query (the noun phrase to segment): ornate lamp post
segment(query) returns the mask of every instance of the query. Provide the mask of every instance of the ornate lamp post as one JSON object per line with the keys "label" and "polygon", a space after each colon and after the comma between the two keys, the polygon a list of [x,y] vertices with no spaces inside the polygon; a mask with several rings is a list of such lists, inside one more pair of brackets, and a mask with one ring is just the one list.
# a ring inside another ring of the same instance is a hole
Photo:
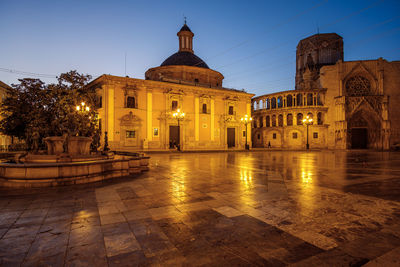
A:
{"label": "ornate lamp post", "polygon": [[246,132],[245,137],[245,149],[248,150],[249,150],[249,145],[247,143],[247,135],[248,135],[247,131],[247,127],[248,123],[250,123],[252,121],[252,117],[250,117],[246,114],[245,116],[241,118],[241,121],[244,123]]}
{"label": "ornate lamp post", "polygon": [[180,111],[180,109],[176,109],[178,110],[174,113],[173,112],[173,117],[177,119],[178,123],[178,151],[181,151],[180,146],[181,148],[180,141],[180,121],[184,119],[185,115],[185,113]]}
{"label": "ornate lamp post", "polygon": [[76,108],[77,111],[83,111],[81,112],[86,111],[88,111],[86,112],[90,111],[90,107],[88,106],[83,102],[81,102],[81,105],[77,105]]}
{"label": "ornate lamp post", "polygon": [[309,137],[308,130],[309,124],[310,126],[313,122],[313,119],[307,115],[305,119],[302,120],[303,123],[306,124],[307,128],[307,139],[306,148],[308,151],[309,147]]}

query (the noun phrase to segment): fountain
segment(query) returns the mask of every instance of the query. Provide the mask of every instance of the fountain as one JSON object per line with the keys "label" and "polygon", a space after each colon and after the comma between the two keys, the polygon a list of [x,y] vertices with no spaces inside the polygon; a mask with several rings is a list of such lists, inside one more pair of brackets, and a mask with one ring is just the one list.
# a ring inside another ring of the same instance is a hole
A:
{"label": "fountain", "polygon": [[128,156],[116,155],[108,151],[106,145],[103,152],[90,153],[90,145],[93,138],[87,137],[69,136],[68,134],[62,136],[48,137],[44,139],[47,146],[47,153],[39,153],[34,139],[33,146],[33,152],[16,155],[15,162],[0,163],[0,186],[7,187],[44,187],[64,185],[81,184],[105,180],[137,173],[148,170],[149,157],[139,153],[132,153]]}

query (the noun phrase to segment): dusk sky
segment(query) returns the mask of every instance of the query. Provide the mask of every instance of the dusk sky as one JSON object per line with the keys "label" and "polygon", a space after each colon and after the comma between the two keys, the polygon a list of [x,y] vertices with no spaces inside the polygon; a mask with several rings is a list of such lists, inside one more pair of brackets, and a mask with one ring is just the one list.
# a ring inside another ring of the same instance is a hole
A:
{"label": "dusk sky", "polygon": [[259,95],[280,91],[294,89],[296,46],[300,40],[314,34],[335,32],[344,38],[344,61],[376,59],[381,57],[389,61],[400,60],[400,0],[356,0],[338,1],[334,0],[294,1],[189,1],[16,1],[0,0],[0,80],[8,84],[16,83],[18,79],[26,77],[39,78],[46,82],[53,82],[55,76],[73,69],[96,77],[102,74],[125,76],[125,54],[126,58],[126,76],[143,79],[146,70],[160,65],[165,59],[178,50],[178,38],[176,34],[182,26],[186,15],[188,25],[194,34],[194,52],[212,68],[224,74],[224,87],[240,89]]}

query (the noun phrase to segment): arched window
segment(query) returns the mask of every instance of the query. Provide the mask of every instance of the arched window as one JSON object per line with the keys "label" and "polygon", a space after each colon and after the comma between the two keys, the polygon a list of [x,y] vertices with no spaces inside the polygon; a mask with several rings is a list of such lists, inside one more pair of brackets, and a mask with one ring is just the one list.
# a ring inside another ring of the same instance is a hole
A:
{"label": "arched window", "polygon": [[293,103],[293,99],[292,95],[288,95],[286,98],[286,106],[288,107],[292,107]]}
{"label": "arched window", "polygon": [[279,127],[283,127],[283,116],[281,113],[278,117],[278,125]]}
{"label": "arched window", "polygon": [[270,109],[270,99],[266,99],[265,101],[266,105],[266,109]]}
{"label": "arched window", "polygon": [[126,107],[129,108],[136,108],[135,96],[134,98],[134,96],[128,96],[126,102]]}
{"label": "arched window", "polygon": [[302,125],[303,124],[302,119],[303,121],[303,114],[302,113],[298,113],[297,116],[297,125]]}
{"label": "arched window", "polygon": [[319,125],[323,125],[322,113],[320,112],[318,113],[317,114],[317,124]]}
{"label": "arched window", "polygon": [[255,100],[253,103],[253,110],[257,110],[257,104]]}
{"label": "arched window", "polygon": [[263,126],[263,118],[261,117],[259,119],[259,123],[261,129]]}
{"label": "arched window", "polygon": [[270,116],[266,116],[266,127],[270,127]]}
{"label": "arched window", "polygon": [[276,107],[276,99],[274,96],[271,100],[271,109],[275,109]]}
{"label": "arched window", "polygon": [[276,127],[276,115],[272,115],[272,127]]}
{"label": "arched window", "polygon": [[279,96],[277,99],[277,104],[278,108],[282,108],[283,106],[283,101],[282,96]]}
{"label": "arched window", "polygon": [[287,124],[288,126],[292,126],[293,124],[293,116],[290,112],[287,116]]}
{"label": "arched window", "polygon": [[307,106],[312,106],[313,104],[313,94],[312,93],[308,93],[307,96]]}
{"label": "arched window", "polygon": [[317,105],[322,106],[323,105],[321,97],[321,95],[319,92],[317,95]]}
{"label": "arched window", "polygon": [[303,97],[301,93],[300,93],[296,95],[296,105],[298,106],[302,106],[303,104]]}
{"label": "arched window", "polygon": [[[307,115],[307,116],[309,119],[313,119],[313,115],[310,111]],[[310,124],[314,124],[314,120],[313,122]]]}

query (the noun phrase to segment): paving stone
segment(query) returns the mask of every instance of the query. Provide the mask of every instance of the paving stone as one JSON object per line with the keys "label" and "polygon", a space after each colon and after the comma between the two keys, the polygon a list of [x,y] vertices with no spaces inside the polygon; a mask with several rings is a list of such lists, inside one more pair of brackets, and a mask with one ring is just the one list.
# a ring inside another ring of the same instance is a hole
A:
{"label": "paving stone", "polygon": [[107,260],[106,253],[103,242],[94,242],[96,243],[86,244],[82,245],[73,247],[68,249],[65,264],[65,266],[94,266],[108,266]]}
{"label": "paving stone", "polygon": [[[150,171],[140,175],[93,184],[53,188],[14,190],[0,189],[0,265],[13,266],[139,266],[360,266],[398,266],[400,239],[400,196],[398,192],[400,165],[400,154],[392,153],[382,160],[382,152],[271,152],[247,153],[214,153],[151,154]],[[359,156],[369,161],[368,167],[362,166]]]}

